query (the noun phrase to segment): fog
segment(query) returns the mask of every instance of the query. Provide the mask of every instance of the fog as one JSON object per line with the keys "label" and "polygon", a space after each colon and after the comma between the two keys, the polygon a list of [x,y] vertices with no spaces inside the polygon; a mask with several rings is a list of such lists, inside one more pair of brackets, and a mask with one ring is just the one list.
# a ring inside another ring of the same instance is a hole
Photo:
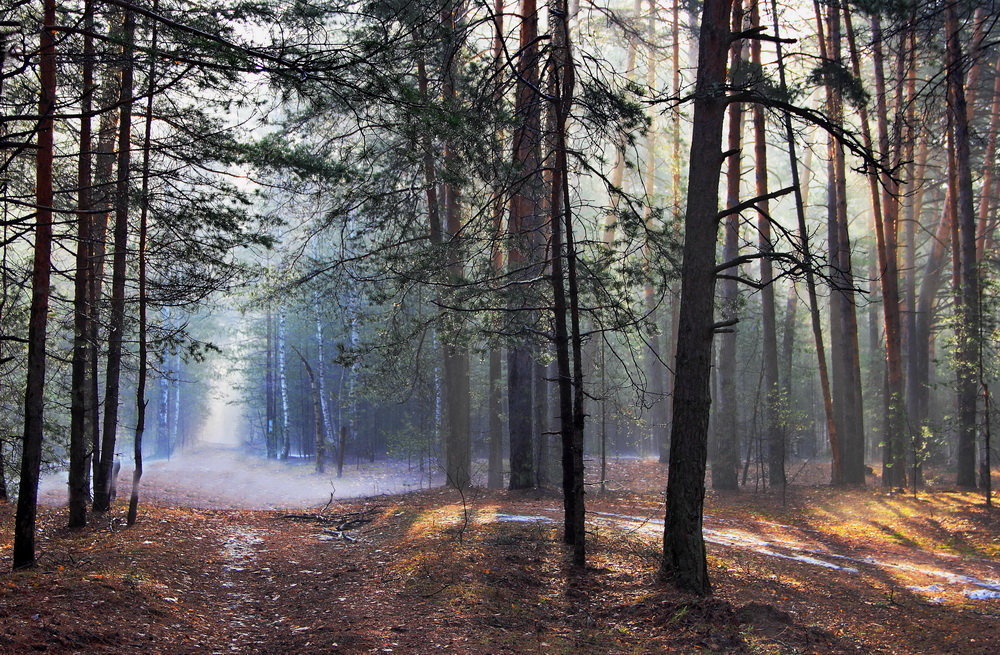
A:
{"label": "fog", "polygon": [[[292,457],[283,461],[264,458],[245,442],[250,431],[245,419],[247,408],[240,395],[241,373],[221,356],[213,362],[208,372],[211,385],[203,420],[193,436],[191,445],[177,450],[170,458],[145,460],[140,496],[142,502],[156,502],[193,507],[227,509],[260,509],[301,508],[327,505],[331,497],[340,499],[406,492],[443,483],[441,474],[430,476],[414,463],[412,467],[404,461],[381,459],[375,462],[351,457],[345,464],[342,478],[337,478],[335,462],[327,462],[327,474],[316,474],[314,459]],[[118,435],[121,467],[116,488],[120,505],[128,498],[134,468],[129,435]],[[43,477],[40,487],[40,500],[48,504],[64,504],[67,499],[67,474],[63,471]]]}

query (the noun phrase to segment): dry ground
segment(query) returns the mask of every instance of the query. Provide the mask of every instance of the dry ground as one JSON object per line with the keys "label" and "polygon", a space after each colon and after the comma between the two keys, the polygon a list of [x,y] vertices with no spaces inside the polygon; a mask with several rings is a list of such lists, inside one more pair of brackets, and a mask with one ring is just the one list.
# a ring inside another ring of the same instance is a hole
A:
{"label": "dry ground", "polygon": [[676,593],[656,579],[662,498],[662,468],[651,462],[616,463],[616,478],[633,480],[637,492],[615,491],[589,496],[590,564],[583,572],[569,566],[560,539],[557,494],[471,491],[464,497],[445,489],[335,503],[324,509],[325,522],[288,519],[283,511],[217,510],[163,504],[143,505],[138,525],[125,530],[119,511],[78,532],[64,529],[64,508],[42,508],[39,567],[8,573],[13,506],[0,506],[0,653],[435,653],[642,653],[675,652],[792,653],[1000,653],[1000,601],[992,591],[1000,582],[1000,512],[988,513],[976,496],[951,492],[896,497],[869,490],[838,493],[824,487],[794,487],[785,502],[768,494],[709,495],[706,525],[715,597],[702,599]]}

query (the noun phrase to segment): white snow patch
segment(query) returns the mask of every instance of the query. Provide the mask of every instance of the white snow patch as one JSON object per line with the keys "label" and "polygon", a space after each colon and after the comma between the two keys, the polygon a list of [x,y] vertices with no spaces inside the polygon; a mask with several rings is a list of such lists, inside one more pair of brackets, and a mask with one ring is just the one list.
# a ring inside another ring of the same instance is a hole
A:
{"label": "white snow patch", "polygon": [[554,521],[549,517],[544,516],[516,515],[499,513],[495,515],[497,521],[506,522],[544,523],[550,523]]}
{"label": "white snow patch", "polygon": [[967,590],[965,593],[966,597],[976,600],[996,599],[1000,599],[1000,591],[985,589],[976,589],[974,590]]}

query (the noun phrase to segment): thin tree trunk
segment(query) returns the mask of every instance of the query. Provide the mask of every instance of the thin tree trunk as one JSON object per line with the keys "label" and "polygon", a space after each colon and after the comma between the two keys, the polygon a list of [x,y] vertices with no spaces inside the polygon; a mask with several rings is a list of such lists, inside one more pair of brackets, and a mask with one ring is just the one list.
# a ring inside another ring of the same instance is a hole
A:
{"label": "thin tree trunk", "polygon": [[[549,89],[552,100],[549,111],[554,112],[554,130],[550,136],[554,165],[552,172],[550,208],[551,213],[553,298],[560,399],[563,470],[564,520],[564,541],[573,546],[573,563],[578,566],[584,566],[586,557],[585,526],[583,441],[584,434],[582,352],[576,282],[572,211],[569,201],[569,189],[566,132],[575,81],[575,74],[571,51],[566,0],[553,0],[550,11],[552,42]],[[563,269],[564,249],[566,266],[565,275]],[[571,372],[570,361],[571,354],[573,362]]]}
{"label": "thin tree trunk", "polygon": [[977,219],[977,261],[982,264],[985,254],[991,252],[993,243],[993,236],[996,226],[996,219],[992,210],[996,207],[995,197],[997,190],[996,175],[998,144],[998,137],[1000,137],[1000,55],[998,55],[995,65],[993,96],[991,104],[990,123],[986,147],[983,159],[983,173]]}
{"label": "thin tree trunk", "polygon": [[[828,218],[831,276],[836,286],[831,296],[831,358],[833,366],[833,397],[839,429],[837,433],[838,443],[831,442],[832,465],[831,478],[833,485],[863,485],[865,480],[863,415],[857,321],[850,241],[847,220],[846,169],[843,145],[832,134],[829,138]],[[829,46],[822,32],[822,15],[818,3],[814,4],[820,30],[821,58],[840,62],[840,18],[837,10],[827,12]],[[843,122],[843,102],[839,92],[831,86],[827,86],[827,112],[836,125]]]}
{"label": "thin tree trunk", "polygon": [[[142,177],[138,259],[138,301],[139,309],[138,342],[139,354],[136,405],[137,421],[134,436],[134,470],[126,525],[132,525],[136,522],[139,497],[139,487],[143,471],[143,456],[142,452],[147,403],[146,394],[148,359],[147,328],[147,265],[146,254],[148,234],[148,227],[151,137],[154,93],[155,91],[158,23],[152,20],[151,30],[150,61],[146,91],[147,98],[143,145]],[[154,0],[153,11],[157,11],[160,0]]]}
{"label": "thin tree trunk", "polygon": [[90,382],[88,378],[92,371],[91,358],[95,357],[95,349],[88,339],[94,309],[90,296],[92,286],[92,183],[92,123],[90,115],[93,103],[95,54],[93,41],[94,23],[94,0],[85,0],[83,21],[84,44],[81,80],[82,89],[78,168],[78,199],[76,273],[74,280],[74,334],[72,363],[71,416],[68,483],[69,491],[69,527],[84,527],[87,522],[87,505],[89,496],[87,451],[93,439],[92,411],[88,406]]}
{"label": "thin tree trunk", "polygon": [[32,292],[29,316],[27,374],[25,397],[25,410],[19,492],[15,518],[13,552],[13,569],[25,568],[35,564],[35,536],[38,486],[44,426],[44,390],[45,386],[47,321],[50,291],[52,230],[54,136],[54,118],[56,99],[56,53],[55,38],[56,0],[44,0],[39,52],[40,64],[39,119],[36,142],[36,221],[31,284]]}
{"label": "thin tree trunk", "polygon": [[[785,427],[780,415],[781,393],[779,381],[776,313],[773,269],[771,261],[767,254],[775,251],[772,240],[770,212],[767,200],[757,202],[758,212],[757,223],[759,251],[766,255],[760,259],[760,282],[763,286],[761,292],[763,380],[765,394],[765,412],[767,427],[770,433],[767,444],[769,482],[772,487],[782,488],[785,484]],[[755,195],[762,198],[768,194],[767,141],[764,107],[755,103],[752,113],[754,139]],[[750,55],[752,64],[759,68],[761,64],[761,45],[759,40],[753,39],[750,43]],[[760,28],[760,0],[752,0],[750,14],[751,28]],[[792,356],[790,348],[784,352],[790,360]]]}
{"label": "thin tree trunk", "polygon": [[[522,180],[512,194],[508,230],[510,238],[508,269],[515,279],[528,279],[536,275],[539,256],[538,236],[540,232],[543,188],[541,157],[541,98],[537,91],[540,78],[540,52],[538,46],[538,12],[535,0],[521,0],[520,57],[517,64],[519,81],[516,89],[514,112],[518,122],[513,134],[513,160]],[[526,329],[507,353],[508,371],[508,425],[510,449],[510,489],[528,488],[535,485],[532,380],[535,373]],[[526,325],[532,321],[533,314],[523,309],[524,301],[518,300],[513,308],[521,315],[517,319]]]}
{"label": "thin tree trunk", "polygon": [[[713,428],[715,447],[712,456],[712,487],[718,490],[737,490],[739,483],[740,445],[737,409],[739,404],[736,380],[737,358],[737,335],[734,328],[728,328],[719,336],[718,355],[718,370],[719,396]],[[728,135],[726,169],[726,207],[734,207],[739,204],[742,168],[743,107],[741,103],[729,103],[728,108]],[[723,320],[735,323],[739,320],[736,314],[739,294],[736,278],[740,273],[737,268],[725,270],[726,277],[720,281],[720,309]],[[731,213],[725,218],[724,231],[723,262],[734,262],[739,254],[739,233],[740,215]],[[735,33],[742,31],[744,15],[742,0],[736,0],[733,4],[731,29]],[[745,43],[741,40],[734,43],[730,53],[730,68],[735,71],[743,57]]]}
{"label": "thin tree trunk", "polygon": [[[470,429],[471,419],[468,346],[460,341],[444,344],[443,364],[447,429],[445,450],[447,484],[457,488],[466,488],[471,482],[471,440]],[[459,176],[458,165],[454,144],[445,139],[443,157],[445,169],[451,174],[443,184],[445,230],[448,237],[449,247],[448,273],[453,282],[461,281],[464,276],[461,236],[462,222],[460,211],[460,189],[452,180]],[[458,57],[457,43],[458,21],[463,9],[456,4],[447,6],[442,12],[442,22],[449,32],[444,52],[442,92],[445,107],[453,107],[456,95],[455,84],[456,64]]]}
{"label": "thin tree trunk", "polygon": [[956,367],[958,382],[958,439],[956,484],[960,487],[976,487],[975,459],[977,404],[979,387],[978,370],[979,338],[979,285],[976,255],[976,217],[974,208],[969,129],[965,84],[962,74],[962,50],[960,29],[954,6],[948,5],[945,11],[947,39],[947,73],[948,111],[954,149],[954,168],[953,179],[956,186],[952,195],[955,219],[959,235],[960,293],[957,299],[959,303],[958,342]]}
{"label": "thin tree trunk", "polygon": [[544,488],[549,482],[550,469],[549,452],[549,438],[548,429],[549,399],[547,375],[547,365],[536,359],[533,368],[533,408],[536,440],[534,457],[536,477],[535,486]]}
{"label": "thin tree trunk", "polygon": [[[664,312],[651,279],[644,285],[646,311],[654,329],[649,338],[646,354],[646,374],[650,400],[650,406],[648,435],[652,452],[658,456],[666,451],[667,400],[665,395],[666,371],[663,363],[664,347],[668,339],[666,330],[662,320]],[[653,218],[652,201],[657,189],[657,127],[655,117],[647,132],[645,169],[646,195],[649,200],[644,210],[644,221],[650,234],[654,234],[658,228]],[[651,47],[647,51],[648,61],[646,83],[648,88],[655,88],[657,82],[656,49]],[[647,32],[652,39],[655,35],[658,19],[656,0],[650,0]]]}
{"label": "thin tree trunk", "polygon": [[286,460],[289,456],[290,451],[289,408],[286,362],[286,322],[284,310],[280,308],[278,317],[276,355],[278,371],[278,382],[281,405],[281,430],[278,441],[279,448],[278,453],[279,459]]}
{"label": "thin tree trunk", "polygon": [[[503,487],[503,396],[501,380],[503,351],[498,347],[492,347],[489,354],[488,371],[488,458],[487,487],[491,489],[499,489]],[[504,256],[503,239],[505,227],[503,223],[504,203],[499,192],[494,209],[493,242],[491,257],[493,275],[500,276],[504,269]],[[494,10],[494,41],[493,64],[499,81],[505,65],[504,0],[496,0]],[[495,102],[500,103],[503,98],[503,90],[498,86],[495,95]]]}
{"label": "thin tree trunk", "polygon": [[269,301],[265,319],[266,323],[265,330],[266,353],[265,374],[265,449],[267,459],[277,459],[277,441],[275,377],[276,377],[274,361],[275,357],[274,318]]}
{"label": "thin tree trunk", "polygon": [[[682,150],[681,145],[681,113],[679,105],[671,113],[671,155],[670,159],[672,211],[675,216],[680,216],[683,199],[681,184]],[[668,463],[670,448],[669,436],[672,431],[673,411],[673,394],[675,386],[675,370],[668,365],[665,371],[664,388],[666,399],[664,405],[666,418],[660,443],[659,459],[660,463]],[[672,37],[671,52],[672,76],[671,89],[674,97],[680,97],[681,76],[680,61],[680,42],[682,33],[680,23],[680,0],[673,0],[671,11],[672,17]],[[664,354],[665,361],[674,363],[676,356],[677,333],[679,322],[679,292],[672,283],[668,290],[671,304],[669,338]]]}
{"label": "thin tree trunk", "polygon": [[104,407],[105,411],[102,434],[100,463],[95,481],[93,510],[97,512],[109,511],[112,502],[113,478],[120,395],[120,379],[125,327],[125,292],[128,250],[129,177],[131,156],[131,123],[133,99],[133,50],[135,26],[135,15],[130,9],[125,9],[122,29],[123,43],[123,59],[120,104],[119,132],[115,205],[114,251],[112,259],[112,281]]}
{"label": "thin tree trunk", "polygon": [[[884,487],[901,487],[906,485],[906,458],[905,439],[906,421],[902,351],[902,324],[900,306],[898,255],[899,186],[890,175],[884,175],[882,181],[873,170],[868,177],[876,239],[878,275],[881,287],[886,355],[885,393],[887,433],[883,437],[883,462],[882,483]],[[883,41],[880,21],[877,15],[872,18],[876,96],[876,113],[879,147],[884,163],[892,166],[901,152],[900,133],[895,143],[890,143],[888,128],[889,121],[884,70]],[[854,37],[850,12],[845,6],[844,17],[854,74],[860,76],[860,61]],[[859,108],[864,146],[871,151],[873,143],[867,108],[863,105]],[[901,54],[897,87],[903,83],[905,55]],[[902,108],[905,100],[900,96],[896,106]],[[905,47],[901,44],[901,52],[905,52]]]}
{"label": "thin tree trunk", "polygon": [[[927,455],[922,418],[917,407],[916,387],[914,383],[915,365],[918,356],[915,351],[917,289],[916,284],[917,261],[916,254],[916,237],[917,225],[921,221],[923,190],[922,180],[927,158],[927,148],[926,139],[916,148],[916,130],[910,126],[908,130],[903,158],[908,161],[905,176],[915,190],[905,199],[904,220],[903,269],[903,354],[906,405],[910,435],[912,478],[911,482],[914,489],[924,484],[923,465]],[[917,97],[916,79],[917,73],[917,38],[914,30],[909,31],[910,64],[907,79],[907,96],[906,121],[911,126],[916,122],[916,111],[911,100]]]}
{"label": "thin tree trunk", "polygon": [[491,489],[500,489],[503,485],[502,399],[501,379],[502,370],[502,351],[497,348],[492,348],[489,355],[488,390],[489,434],[489,453],[487,486]]}
{"label": "thin tree trunk", "polygon": [[[99,106],[103,111],[99,125],[92,202],[94,209],[101,210],[92,216],[91,233],[92,238],[91,245],[92,287],[89,292],[91,311],[88,340],[94,353],[90,359],[91,373],[89,379],[89,418],[86,423],[90,425],[92,474],[95,486],[98,477],[101,459],[100,392],[100,362],[101,324],[100,317],[104,285],[108,222],[114,208],[116,183],[115,178],[115,165],[117,160],[115,145],[119,130],[120,111],[114,109],[119,100],[122,70],[120,65],[114,64],[107,69],[100,87]],[[110,21],[120,20],[120,11],[111,12]]]}
{"label": "thin tree trunk", "polygon": [[[799,167],[796,144],[796,136],[790,115],[786,113],[783,118],[784,128],[788,150],[794,193],[801,254],[804,262],[811,324],[815,348],[828,437],[833,452],[838,451],[840,439],[833,405],[829,372],[828,368],[815,280],[816,263],[811,253],[808,228],[806,222],[804,193],[799,174]],[[781,93],[787,93],[787,84],[781,42],[776,40],[777,61]],[[778,10],[776,0],[771,1],[774,37],[779,37]]]}
{"label": "thin tree trunk", "polygon": [[310,385],[310,393],[312,401],[313,429],[314,446],[316,459],[315,466],[316,473],[321,474],[325,473],[326,441],[324,434],[324,416],[320,390],[317,377],[312,367],[302,353],[295,349],[296,353],[302,362],[306,370]]}

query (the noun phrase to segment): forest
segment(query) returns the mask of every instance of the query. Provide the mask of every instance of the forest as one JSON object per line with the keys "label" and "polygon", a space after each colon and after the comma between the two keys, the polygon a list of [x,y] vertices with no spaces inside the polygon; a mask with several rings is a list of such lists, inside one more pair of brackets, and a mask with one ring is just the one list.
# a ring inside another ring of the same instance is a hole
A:
{"label": "forest", "polygon": [[1000,3],[984,0],[3,0],[0,28],[0,652],[163,653],[464,652],[996,653],[1000,645],[1000,514],[993,508],[998,470],[991,391],[1000,380]]}

